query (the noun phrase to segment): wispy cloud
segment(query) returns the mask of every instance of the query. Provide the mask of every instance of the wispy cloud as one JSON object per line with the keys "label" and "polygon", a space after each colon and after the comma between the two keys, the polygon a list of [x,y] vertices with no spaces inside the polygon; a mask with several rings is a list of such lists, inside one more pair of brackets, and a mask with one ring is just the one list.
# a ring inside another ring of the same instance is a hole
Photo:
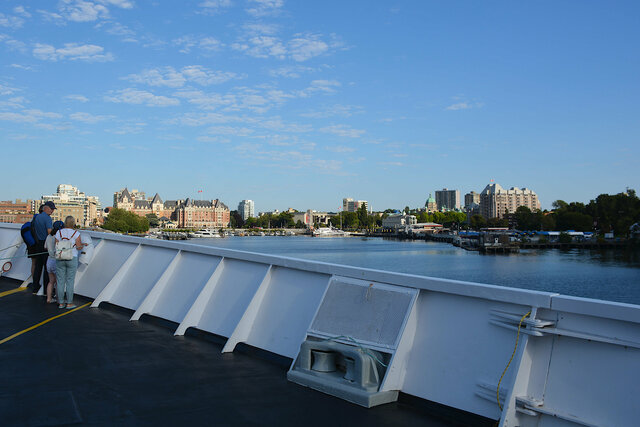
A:
{"label": "wispy cloud", "polygon": [[145,84],[151,86],[162,86],[174,88],[178,88],[182,87],[188,82],[196,83],[202,86],[208,86],[223,83],[233,79],[236,79],[244,77],[232,72],[227,72],[210,70],[199,65],[185,66],[180,70],[176,70],[170,66],[153,69],[145,70],[138,74],[132,74],[123,78],[136,83]]}
{"label": "wispy cloud", "polygon": [[322,132],[332,134],[343,137],[358,138],[362,136],[366,132],[363,130],[354,129],[346,125],[334,125],[318,129]]}
{"label": "wispy cloud", "polygon": [[364,109],[359,106],[343,105],[337,104],[332,106],[323,108],[322,110],[308,112],[299,114],[303,117],[316,118],[343,117],[350,117],[356,114],[360,114],[364,113]]}
{"label": "wispy cloud", "polygon": [[463,110],[482,107],[484,104],[481,102],[465,100],[463,96],[456,96],[452,98],[456,102],[446,107],[445,110],[455,111],[459,110]]}
{"label": "wispy cloud", "polygon": [[261,17],[279,14],[284,3],[284,0],[249,0],[249,6],[246,10],[247,13],[255,17]]}
{"label": "wispy cloud", "polygon": [[5,84],[0,83],[0,95],[10,95],[16,92],[17,90],[16,88],[9,86]]}
{"label": "wispy cloud", "polygon": [[0,12],[0,27],[3,27],[15,30],[21,28],[24,23],[24,19],[20,17],[16,16],[6,15]]}
{"label": "wispy cloud", "polygon": [[207,129],[208,133],[215,136],[223,135],[228,136],[232,135],[233,136],[248,136],[255,132],[251,129],[244,127],[239,128],[228,126],[215,126]]}
{"label": "wispy cloud", "polygon": [[277,27],[260,25],[243,26],[244,34],[235,42],[231,44],[231,48],[257,58],[267,58],[271,57],[282,60],[287,59],[291,59],[297,62],[302,62],[329,52],[331,50],[342,46],[342,43],[336,40],[325,41],[323,36],[319,34],[309,33],[302,33],[294,34],[290,40],[283,40],[277,36]]}
{"label": "wispy cloud", "polygon": [[113,95],[109,96],[105,96],[105,100],[110,102],[132,104],[136,105],[143,104],[147,106],[159,107],[176,106],[180,104],[179,99],[155,95],[149,92],[129,88],[118,91]]}
{"label": "wispy cloud", "polygon": [[72,94],[64,97],[64,99],[81,102],[85,103],[89,101],[89,99],[82,95]]}
{"label": "wispy cloud", "polygon": [[221,50],[225,45],[220,41],[214,37],[200,36],[188,35],[172,40],[172,45],[180,47],[179,52],[187,54],[193,50],[198,49],[206,53],[209,52],[213,52]]}
{"label": "wispy cloud", "polygon": [[306,67],[299,65],[289,66],[281,67],[269,70],[269,74],[273,77],[300,78],[304,73],[315,72],[315,69],[311,67]]}
{"label": "wispy cloud", "polygon": [[114,117],[112,116],[97,115],[92,115],[88,113],[84,112],[77,112],[69,115],[69,117],[73,120],[91,124],[111,119]]}
{"label": "wispy cloud", "polygon": [[324,148],[329,151],[331,151],[337,153],[345,153],[354,152],[356,148],[345,146],[329,146]]}
{"label": "wispy cloud", "polygon": [[104,48],[96,45],[82,45],[74,43],[66,43],[63,48],[56,48],[53,46],[45,44],[36,44],[33,50],[33,54],[37,59],[52,61],[67,60],[76,61],[99,62],[108,62],[114,59],[112,53],[104,53]]}
{"label": "wispy cloud", "polygon": [[95,28],[99,29],[103,29],[108,34],[115,36],[120,37],[123,42],[138,42],[136,34],[133,30],[126,26],[122,24],[117,22],[108,21],[104,21],[96,24]]}
{"label": "wispy cloud", "polygon": [[232,6],[232,0],[206,0],[199,4],[202,9],[204,13],[212,15],[220,13],[224,10]]}
{"label": "wispy cloud", "polygon": [[62,114],[51,112],[46,112],[36,109],[30,109],[28,110],[24,110],[19,113],[10,112],[0,113],[0,120],[10,121],[14,122],[31,123],[35,123],[43,119],[57,119],[62,118]]}
{"label": "wispy cloud", "polygon": [[88,22],[95,21],[99,19],[106,19],[110,17],[108,6],[113,6],[124,9],[133,9],[134,3],[128,0],[97,0],[93,1],[77,0],[60,0],[58,3],[58,13],[49,12],[40,10],[40,12],[49,19],[58,21],[62,20],[74,22]]}

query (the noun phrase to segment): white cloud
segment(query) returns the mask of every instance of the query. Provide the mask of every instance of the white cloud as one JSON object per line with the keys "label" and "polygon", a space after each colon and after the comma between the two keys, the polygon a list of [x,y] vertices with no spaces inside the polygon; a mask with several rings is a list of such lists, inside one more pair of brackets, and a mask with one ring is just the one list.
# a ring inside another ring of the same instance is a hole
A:
{"label": "white cloud", "polygon": [[325,147],[326,150],[338,153],[343,153],[354,152],[355,150],[354,148],[345,146],[332,146],[334,147],[328,146],[330,147]]}
{"label": "white cloud", "polygon": [[179,52],[187,54],[191,52],[195,47],[205,52],[213,52],[221,50],[225,45],[217,39],[212,37],[198,37],[190,35],[186,35],[176,39],[172,40],[172,45],[180,47]]}
{"label": "white cloud", "polygon": [[149,92],[129,88],[129,89],[120,90],[114,96],[106,96],[105,100],[110,102],[131,104],[138,105],[143,104],[147,106],[162,107],[179,105],[181,103],[178,99],[155,95]]}
{"label": "white cloud", "polygon": [[78,112],[69,115],[70,119],[86,123],[96,123],[110,119],[113,116],[99,116],[101,115],[96,116],[85,112]]}
{"label": "white cloud", "polygon": [[302,67],[304,66],[287,66],[269,70],[269,74],[273,77],[300,78],[303,73],[309,73],[315,71],[315,69],[310,67]]}
{"label": "white cloud", "polygon": [[134,4],[133,1],[127,0],[96,0],[99,2],[103,4],[113,5],[114,6],[125,9],[129,9],[133,8]]}
{"label": "white cloud", "polygon": [[255,17],[261,17],[271,15],[275,15],[279,13],[281,8],[284,4],[284,0],[250,0],[250,4],[251,6],[246,9],[247,13]]}
{"label": "white cloud", "polygon": [[112,61],[113,57],[111,53],[103,53],[105,48],[95,45],[82,45],[74,43],[66,43],[63,48],[56,48],[50,45],[44,44],[36,44],[33,50],[33,55],[37,58],[43,60],[56,61],[68,59],[73,61],[78,60],[90,62],[103,62]]}
{"label": "white cloud", "polygon": [[322,132],[332,134],[343,137],[358,138],[362,136],[366,132],[363,130],[354,129],[346,125],[334,125],[318,129]]}
{"label": "white cloud", "polygon": [[311,82],[309,87],[297,92],[297,95],[301,97],[308,97],[315,93],[319,92],[328,93],[332,93],[336,92],[335,88],[341,86],[340,82],[333,80],[315,80]]}
{"label": "white cloud", "polygon": [[131,74],[123,79],[136,83],[140,83],[152,86],[163,86],[177,88],[183,86],[186,80],[181,73],[170,67],[163,67],[165,68],[145,70],[139,74]]}
{"label": "white cloud", "polygon": [[32,15],[22,6],[16,6],[15,8],[14,6],[13,12],[16,14],[26,18],[30,18]]}
{"label": "white cloud", "polygon": [[173,122],[188,126],[199,126],[211,124],[219,124],[232,122],[242,120],[239,118],[227,115],[216,113],[207,113],[205,114],[186,114],[174,120]]}
{"label": "white cloud", "polygon": [[182,73],[188,81],[194,82],[203,86],[207,86],[215,84],[220,84],[239,77],[236,73],[230,72],[212,71],[200,66],[195,65],[182,68]]}
{"label": "white cloud", "polygon": [[473,106],[466,102],[459,102],[461,103],[456,103],[446,107],[446,110],[451,110],[455,111],[456,110],[460,110],[472,108],[472,107]]}
{"label": "white cloud", "polygon": [[101,4],[80,0],[61,0],[58,8],[62,16],[69,21],[78,22],[85,22],[94,21],[100,18],[106,18],[109,16],[109,12],[107,8]]}
{"label": "white cloud", "polygon": [[18,89],[0,83],[0,95],[10,95],[16,92],[17,90]]}
{"label": "white cloud", "polygon": [[89,101],[90,100],[86,97],[82,95],[71,94],[64,97],[66,99],[73,101],[83,102],[84,103]]}
{"label": "white cloud", "polygon": [[31,109],[27,110],[24,110],[20,113],[16,113],[10,112],[0,113],[0,120],[15,122],[28,123],[36,123],[43,119],[57,119],[62,118],[62,115],[52,112],[44,112],[40,110],[36,109]]}
{"label": "white cloud", "polygon": [[336,116],[341,117],[350,117],[355,114],[361,114],[365,111],[362,107],[358,106],[344,105],[337,104],[318,111],[314,111],[305,113],[301,113],[300,116],[304,117],[313,118],[327,118]]}
{"label": "white cloud", "polygon": [[244,136],[248,136],[255,132],[251,129],[245,127],[239,128],[228,126],[215,126],[207,129],[207,133],[215,135],[223,135]]}
{"label": "white cloud", "polygon": [[231,0],[206,0],[198,5],[203,9],[204,13],[213,15],[214,14],[221,12],[222,9],[228,8],[232,6]]}
{"label": "white cloud", "polygon": [[11,64],[10,67],[20,69],[27,71],[29,71],[33,70],[33,68],[29,66],[25,66],[20,64]]}
{"label": "white cloud", "polygon": [[304,35],[299,34],[289,41],[289,50],[291,58],[296,61],[301,62],[322,54],[328,51],[329,45],[321,40],[319,35],[310,34]]}
{"label": "white cloud", "polygon": [[202,142],[215,143],[219,143],[224,144],[229,143],[232,141],[230,139],[218,136],[208,136],[204,135],[206,136],[200,136],[196,138],[198,141]]}
{"label": "white cloud", "polygon": [[12,29],[16,29],[21,28],[24,23],[24,19],[21,18],[16,16],[11,16],[0,13],[0,27],[4,27]]}
{"label": "white cloud", "polygon": [[122,37],[122,41],[129,42],[137,42],[136,33],[128,27],[117,22],[101,22],[94,27],[97,28],[104,28],[106,32],[111,35]]}

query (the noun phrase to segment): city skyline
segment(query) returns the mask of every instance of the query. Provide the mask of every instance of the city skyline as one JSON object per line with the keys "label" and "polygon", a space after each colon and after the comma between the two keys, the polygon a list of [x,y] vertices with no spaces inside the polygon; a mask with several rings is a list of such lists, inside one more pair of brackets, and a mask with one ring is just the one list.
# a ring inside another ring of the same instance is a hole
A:
{"label": "city skyline", "polygon": [[506,187],[532,188],[545,210],[557,199],[587,203],[602,193],[615,194],[637,186],[640,176],[634,163],[640,154],[638,112],[640,61],[635,49],[640,36],[635,20],[640,8],[636,1],[611,4],[539,2],[535,4],[462,2],[458,5],[412,1],[392,3],[348,2],[297,3],[280,0],[215,0],[152,4],[131,0],[68,0],[39,4],[9,0],[0,4],[0,142],[4,160],[0,178],[6,183],[1,199],[35,199],[52,192],[60,182],[72,183],[108,206],[114,191],[121,188],[161,189],[164,198],[219,199],[233,208],[243,199],[254,200],[257,212],[292,207],[299,210],[337,211],[344,196],[369,201],[373,210],[423,206],[429,193],[445,188],[478,193],[491,181]]}

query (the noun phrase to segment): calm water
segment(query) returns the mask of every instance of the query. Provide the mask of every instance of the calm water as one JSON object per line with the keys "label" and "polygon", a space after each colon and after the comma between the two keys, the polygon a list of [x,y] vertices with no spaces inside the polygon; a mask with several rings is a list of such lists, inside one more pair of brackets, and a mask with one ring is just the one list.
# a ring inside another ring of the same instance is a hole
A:
{"label": "calm water", "polygon": [[640,252],[575,250],[563,251],[554,249],[544,250],[529,250],[511,255],[482,255],[476,252],[469,252],[445,243],[418,241],[401,241],[378,238],[313,238],[305,236],[288,237],[280,236],[238,237],[210,239],[192,239],[190,243],[319,261],[405,273],[545,291],[577,296],[640,304]]}

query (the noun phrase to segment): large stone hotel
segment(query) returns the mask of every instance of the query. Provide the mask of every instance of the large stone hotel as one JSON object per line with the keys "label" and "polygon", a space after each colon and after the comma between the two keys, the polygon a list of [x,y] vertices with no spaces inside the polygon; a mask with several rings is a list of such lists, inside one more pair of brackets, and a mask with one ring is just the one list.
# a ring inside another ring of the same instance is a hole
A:
{"label": "large stone hotel", "polygon": [[145,193],[134,190],[130,191],[125,188],[114,194],[114,207],[130,211],[140,216],[145,216],[149,214],[155,214],[159,219],[167,221],[171,220],[180,228],[194,228],[198,229],[228,227],[230,220],[230,210],[225,204],[218,200],[194,200],[189,198],[182,200],[173,200],[163,201],[157,193],[151,198],[146,198]]}

